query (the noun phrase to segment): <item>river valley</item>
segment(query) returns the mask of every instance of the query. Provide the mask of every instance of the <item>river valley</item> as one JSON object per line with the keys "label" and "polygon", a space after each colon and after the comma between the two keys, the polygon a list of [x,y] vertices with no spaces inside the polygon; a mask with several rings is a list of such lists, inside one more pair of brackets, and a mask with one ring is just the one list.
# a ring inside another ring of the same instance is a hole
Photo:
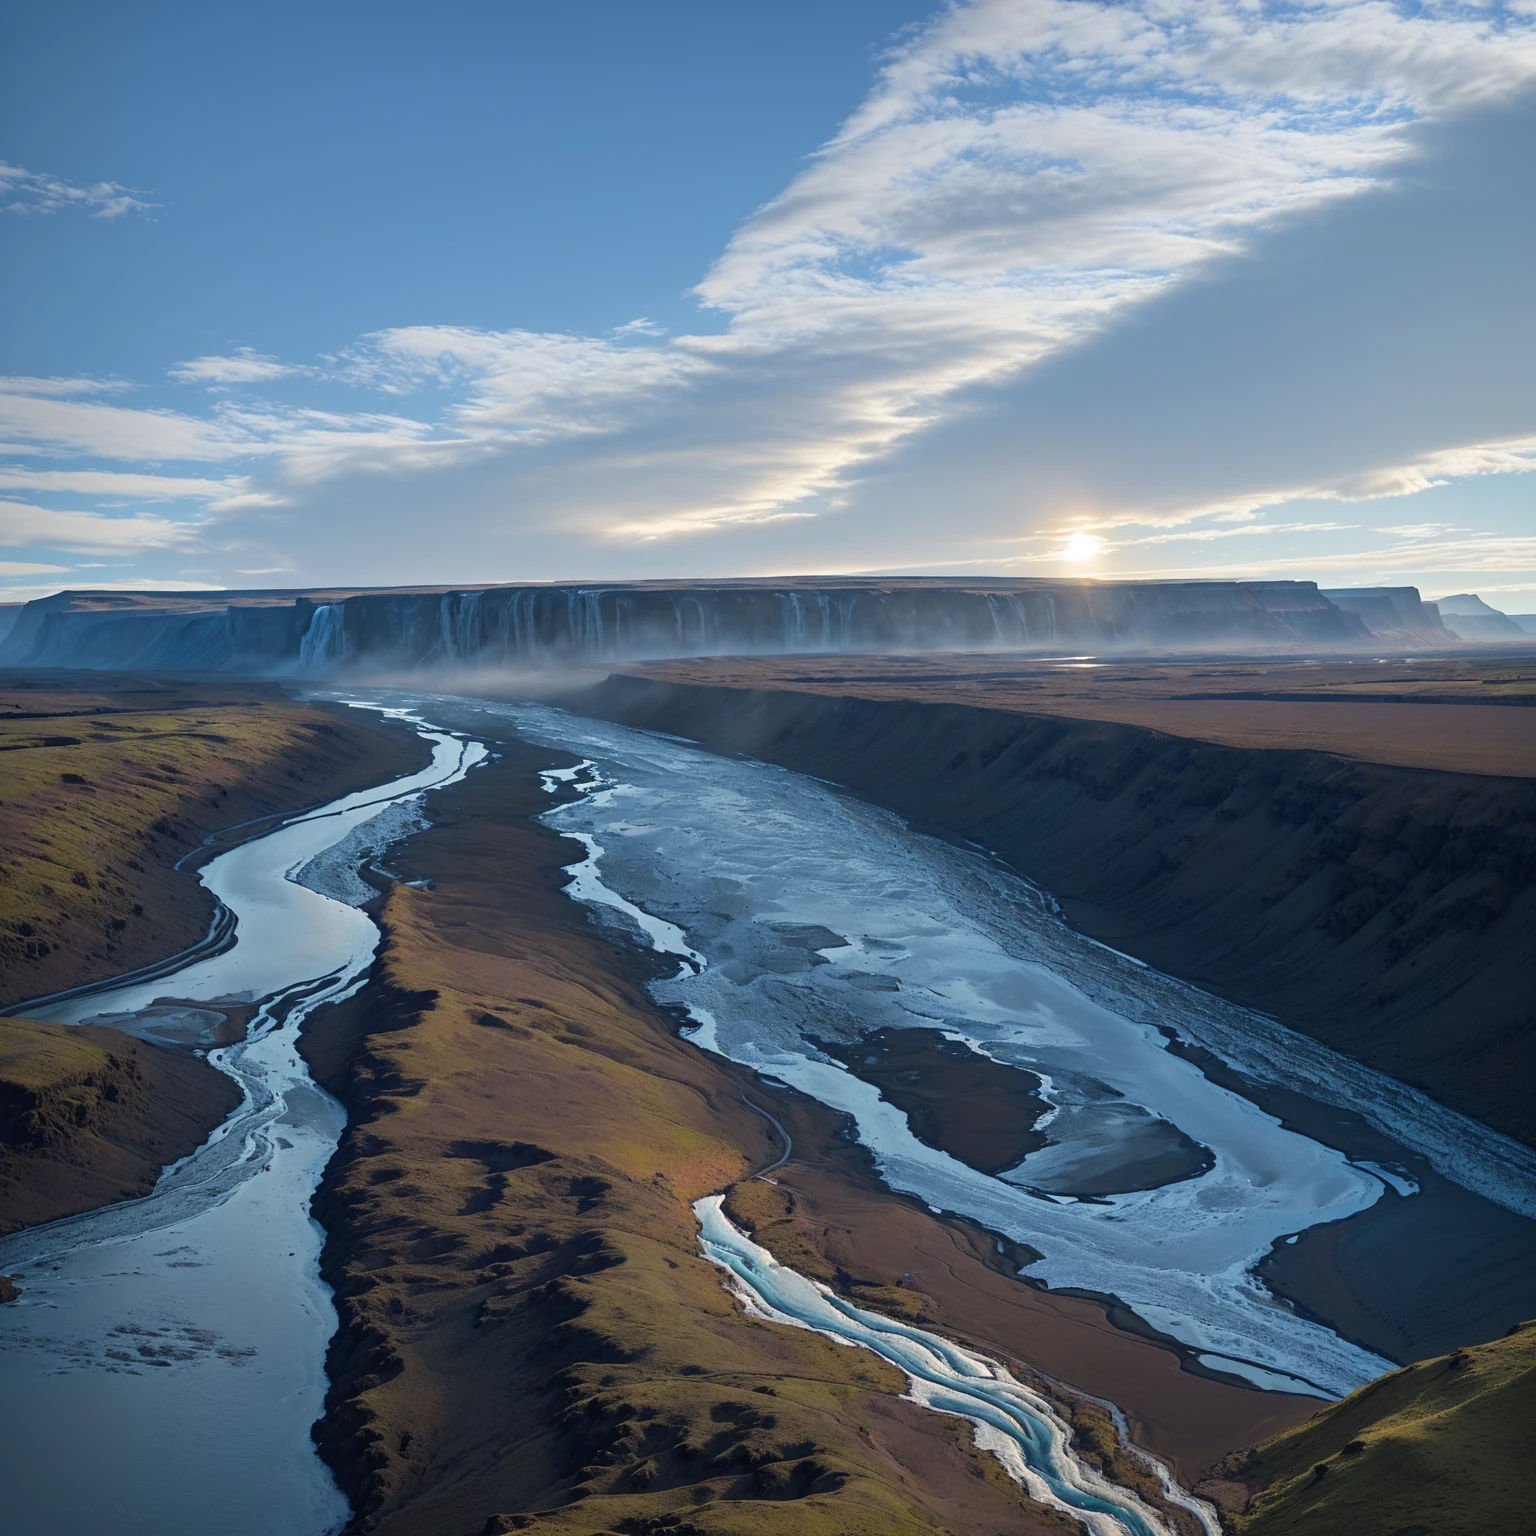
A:
{"label": "river valley", "polygon": [[[1528,1246],[1536,1207],[1536,1162],[1529,1150],[1269,1020],[1155,972],[1070,930],[1046,897],[981,852],[914,832],[901,819],[802,775],[701,751],[690,743],[533,706],[481,706],[511,711],[520,735],[587,756],[582,795],[551,813],[550,824],[583,838],[592,854],[571,889],[680,958],[679,975],[652,990],[692,1020],[690,1037],[849,1114],[890,1184],[1040,1251],[1027,1277],[1115,1298],[1212,1367],[1276,1388],[1342,1395],[1390,1364],[1279,1300],[1252,1272],[1272,1249],[1301,1233],[1389,1202],[1412,1203],[1426,1180],[1467,1204],[1502,1206]],[[1038,1076],[1047,1145],[993,1178],[918,1140],[903,1113],[811,1039],[855,1042],[882,1029],[935,1028],[979,1053]],[[1377,1146],[1351,1156],[1295,1125],[1346,1120],[1368,1125]],[[1266,1086],[1302,1096],[1314,1114],[1277,1116],[1254,1103]],[[1102,1178],[1106,1161],[1146,1170],[1149,1155],[1166,1169],[1160,1184],[1132,1174],[1117,1191]],[[1243,1077],[1250,1097],[1223,1087],[1189,1058],[1204,1051]],[[1205,1149],[1206,1161],[1179,1161],[1180,1144]]]}
{"label": "river valley", "polygon": [[[693,1020],[691,1038],[850,1114],[890,1184],[1041,1251],[1028,1276],[1113,1297],[1214,1366],[1266,1386],[1341,1396],[1388,1365],[1278,1301],[1250,1272],[1276,1244],[1302,1231],[1417,1192],[1414,1164],[1526,1217],[1536,1211],[1536,1163],[1529,1151],[1326,1049],[1074,934],[1040,893],[978,851],[915,833],[898,818],[799,774],[711,754],[677,740],[527,705],[514,708],[519,734],[587,756],[586,793],[551,813],[550,823],[585,839],[593,857],[572,892],[641,927],[649,943],[679,955],[679,974],[653,991]],[[810,1043],[812,1037],[853,1043],[878,1029],[931,1028],[1041,1078],[1047,1145],[998,1177],[985,1175],[923,1142],[879,1091]],[[1401,1137],[1391,1163],[1348,1156],[1283,1124],[1170,1049],[1164,1030],[1252,1077],[1358,1113],[1384,1135]],[[1149,1148],[1165,1160],[1165,1180],[1151,1189],[1079,1182],[1106,1160],[1145,1166]],[[1179,1137],[1209,1151],[1209,1165],[1178,1162]]]}
{"label": "river valley", "polygon": [[319,1536],[344,1522],[347,1507],[309,1440],[326,1386],[321,1362],[336,1316],[316,1270],[321,1237],[307,1204],[345,1122],[342,1107],[313,1084],[294,1046],[304,1015],[354,989],[373,956],[379,933],[369,917],[342,901],[291,878],[409,804],[426,789],[454,782],[484,753],[479,744],[428,731],[435,753],[429,768],[376,789],[351,794],[217,857],[202,879],[238,923],[235,946],[177,972],[33,1010],[58,1022],[106,1021],[150,1034],[199,1028],[216,1010],[154,1005],[169,996],[181,1004],[259,1005],[245,1040],[210,1054],[244,1091],[244,1102],[199,1151],[165,1173],[151,1196],[22,1232],[0,1242],[0,1270],[22,1276],[23,1298],[0,1313],[0,1354],[7,1386],[0,1398],[0,1473],[10,1528],[37,1536],[96,1528],[170,1536]]}
{"label": "river valley", "polygon": [[[1023,1278],[1109,1298],[1182,1347],[1193,1365],[1263,1387],[1337,1397],[1391,1364],[1275,1295],[1254,1272],[1278,1244],[1383,1206],[1410,1211],[1432,1181],[1442,1200],[1491,1204],[1536,1234],[1536,1161],[1528,1150],[1262,1017],[1213,998],[1074,933],[1047,897],[978,849],[928,835],[829,784],[679,740],[537,706],[384,691],[356,701],[415,718],[436,746],[431,770],[336,803],[213,860],[203,879],[240,921],[235,947],[175,974],[38,1011],[64,1023],[100,1019],[152,1034],[201,1029],[204,1002],[261,1004],[246,1042],[211,1053],[248,1099],[202,1151],[167,1173],[150,1199],[37,1229],[0,1244],[0,1269],[29,1276],[25,1305],[0,1314],[9,1377],[3,1451],[38,1533],[108,1521],[128,1532],[220,1530],[316,1534],[338,1528],[347,1511],[307,1438],[325,1386],[320,1363],[335,1317],[315,1267],[320,1237],[306,1204],[341,1129],[342,1109],[310,1081],[293,1047],[302,1017],[358,984],[378,941],[353,869],[413,825],[404,801],[462,776],[485,751],[477,737],[511,733],[580,762],[546,774],[549,826],[581,842],[568,891],[622,933],[678,963],[651,991],[684,1022],[687,1039],[843,1112],[892,1188],[967,1218],[1036,1254]],[[1027,1123],[989,1163],[943,1122],[900,1108],[899,1075],[963,1071]],[[752,1258],[745,1238],[703,1211],[710,1257]],[[81,1434],[92,1433],[93,1485],[59,1494]],[[1348,1152],[1317,1127],[1346,1118],[1370,1128],[1371,1150]],[[893,1067],[892,1036],[919,1041]],[[1264,1089],[1306,1104],[1277,1112]]]}

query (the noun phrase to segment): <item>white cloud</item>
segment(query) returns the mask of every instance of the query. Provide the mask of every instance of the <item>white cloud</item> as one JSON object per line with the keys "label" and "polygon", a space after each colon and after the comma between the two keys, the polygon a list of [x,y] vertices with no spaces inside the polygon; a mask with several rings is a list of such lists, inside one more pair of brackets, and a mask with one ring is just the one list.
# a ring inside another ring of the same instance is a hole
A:
{"label": "white cloud", "polygon": [[[510,487],[525,466],[538,504],[571,516],[572,497],[548,488],[561,440],[594,437],[574,478],[592,487],[599,454],[608,469],[603,508],[589,502],[582,523],[616,539],[650,539],[806,515],[814,498],[836,496],[861,467],[944,416],[956,391],[1023,370],[1111,323],[1119,314],[1231,253],[1274,219],[1376,186],[1408,150],[1412,125],[1432,112],[1503,94],[1536,77],[1536,32],[1496,12],[1456,5],[1420,13],[1369,0],[1265,12],[1246,3],[1106,5],[1080,0],[990,0],[949,11],[892,57],[869,100],[784,193],[747,222],[697,290],[705,304],[729,317],[725,332],[650,343],[633,327],[605,339],[422,326],[380,333],[342,361],[349,378],[400,395],[431,385],[465,392],[440,421],[458,439],[525,450],[503,457]],[[394,456],[401,468],[433,472],[480,456],[437,448]],[[357,468],[355,456],[311,455],[310,479]]]}
{"label": "white cloud", "polygon": [[0,161],[0,213],[24,215],[44,215],[73,210],[83,211],[95,218],[114,219],[132,213],[147,213],[160,206],[139,196],[139,190],[112,181],[102,181],[86,186],[73,184],[61,178],[32,172]]}
{"label": "white cloud", "polygon": [[85,511],[61,511],[0,499],[0,548],[39,546],[109,553],[159,549],[186,542],[195,535],[195,527],[146,514],[116,517]]}
{"label": "white cloud", "polygon": [[[977,0],[948,8],[889,55],[871,94],[782,194],[746,220],[696,290],[720,330],[672,337],[641,319],[597,337],[421,324],[382,331],[313,364],[288,364],[247,348],[181,363],[172,377],[221,391],[302,377],[376,392],[392,409],[345,413],[296,408],[245,389],[198,414],[109,404],[92,381],[16,381],[0,386],[0,427],[21,451],[138,462],[241,463],[242,480],[203,497],[219,530],[251,539],[274,568],[318,550],[385,580],[419,576],[399,563],[401,541],[428,516],[436,558],[479,576],[487,540],[522,559],[563,560],[562,575],[682,536],[784,569],[841,519],[841,550],[899,534],[945,556],[967,539],[982,562],[1014,540],[1074,526],[1148,543],[1241,538],[1263,509],[1299,496],[1340,502],[1408,493],[1449,480],[1529,468],[1533,445],[1500,426],[1474,435],[1449,426],[1401,445],[1315,453],[1297,435],[1280,469],[1260,457],[1207,483],[1125,451],[1121,483],[1053,462],[1012,467],[990,528],[964,475],[928,481],[926,514],[895,516],[882,472],[897,452],[981,411],[976,392],[1033,376],[1173,294],[1196,290],[1289,225],[1330,216],[1406,173],[1427,123],[1503,101],[1536,82],[1536,24],[1520,10],[1443,0],[1428,6],[1372,0],[1264,4],[1256,0]],[[1119,440],[1084,430],[1085,459],[1112,459]],[[1337,532],[1342,525],[1291,523],[1298,536]],[[1090,398],[1079,419],[1101,423]]]}
{"label": "white cloud", "polygon": [[291,407],[274,402],[220,403],[212,419],[165,409],[131,408],[80,397],[96,392],[96,381],[0,378],[0,430],[14,440],[0,443],[0,452],[64,454],[111,460],[147,462],[216,462],[248,457],[286,455],[296,466],[322,450],[343,454],[360,447],[415,442],[433,434],[430,425],[382,412],[342,413]]}
{"label": "white cloud", "polygon": [[18,562],[0,561],[0,576],[15,577],[63,573],[70,568],[64,566]]}
{"label": "white cloud", "polygon": [[181,363],[171,370],[170,376],[178,382],[216,386],[257,383],[313,372],[310,368],[285,364],[276,359],[256,352],[248,347],[240,347],[231,356],[208,355]]}
{"label": "white cloud", "polygon": [[91,380],[37,380],[0,378],[0,433],[16,438],[16,444],[4,444],[5,451],[16,451],[16,446],[127,461],[219,461],[251,451],[253,445],[243,432],[232,431],[221,423],[166,410],[148,410],[112,405],[81,397],[96,392]]}
{"label": "white cloud", "polygon": [[[1458,481],[1492,475],[1522,474],[1536,471],[1536,435],[1496,442],[1463,445],[1431,451],[1404,463],[1378,465],[1327,481],[1283,484],[1212,503],[1202,503],[1161,511],[1131,508],[1100,518],[1089,518],[1084,525],[1101,530],[1127,526],[1174,528],[1208,520],[1220,523],[1249,523],[1265,508],[1303,501],[1359,503],[1414,495]],[[1135,540],[1143,544],[1224,537],[1240,533],[1275,531],[1277,525],[1256,523],[1249,527],[1197,530]],[[1380,530],[1413,535],[1442,531],[1434,524]],[[1350,525],[1334,524],[1287,525],[1289,531],[1321,531]]]}
{"label": "white cloud", "polygon": [[245,482],[96,470],[48,470],[22,469],[0,466],[0,491],[21,490],[86,494],[111,498],[162,499],[205,499],[228,498]]}

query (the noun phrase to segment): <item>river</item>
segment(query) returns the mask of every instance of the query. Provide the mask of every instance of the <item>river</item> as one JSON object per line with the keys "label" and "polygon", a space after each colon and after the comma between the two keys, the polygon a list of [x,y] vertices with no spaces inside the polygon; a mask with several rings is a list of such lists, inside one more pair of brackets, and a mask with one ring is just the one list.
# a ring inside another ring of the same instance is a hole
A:
{"label": "river", "polygon": [[[506,731],[583,757],[585,767],[551,776],[551,786],[577,791],[545,817],[588,849],[573,871],[571,894],[679,963],[676,975],[652,985],[655,998],[692,1021],[689,1038],[848,1114],[889,1184],[1039,1251],[1027,1274],[1054,1286],[1113,1296],[1211,1367],[1272,1389],[1340,1396],[1393,1365],[1284,1303],[1254,1273],[1278,1242],[1392,1199],[1414,1199],[1418,1166],[1527,1217],[1536,1212],[1536,1156],[1523,1147],[1260,1015],[1221,1001],[1076,933],[1047,896],[981,850],[917,832],[903,818],[813,778],[760,762],[714,754],[693,743],[537,705],[478,704],[405,695],[397,699],[467,730]],[[918,1139],[903,1113],[821,1046],[921,1026],[1039,1076],[1051,1113],[1040,1121],[1049,1143],[1001,1174],[982,1173]],[[1392,1156],[1355,1159],[1284,1122],[1168,1046],[1171,1038],[1209,1053],[1248,1076],[1356,1114],[1392,1141]],[[1121,1159],[1145,1169],[1147,1148],[1199,1151],[1153,1186],[1072,1194],[1071,1170]]]}
{"label": "river", "polygon": [[309,1201],[346,1121],[342,1107],[311,1081],[295,1044],[305,1014],[359,986],[379,939],[370,917],[323,888],[337,879],[325,856],[351,845],[341,870],[404,829],[402,816],[425,789],[454,782],[485,754],[479,743],[424,729],[434,751],[430,767],[375,790],[351,794],[216,857],[202,872],[203,882],[237,918],[235,946],[166,975],[30,1011],[69,1024],[101,1017],[144,1034],[168,1026],[163,1012],[147,1012],[157,998],[260,1003],[245,1041],[208,1054],[244,1090],[244,1102],[197,1152],[166,1173],[150,1196],[0,1239],[0,1272],[22,1275],[23,1297],[0,1311],[0,1496],[7,1530],[39,1536],[98,1530],[136,1536],[322,1536],[341,1527],[348,1508],[309,1439],[325,1395],[324,1353],[337,1319],[317,1266],[323,1234],[309,1216]]}
{"label": "river", "polygon": [[[414,720],[435,749],[429,770],[298,818],[211,861],[201,878],[238,919],[234,947],[174,972],[38,1010],[65,1023],[103,1018],[143,1034],[196,1026],[196,1001],[260,1003],[246,1041],[208,1054],[244,1088],[245,1102],[200,1151],[164,1175],[152,1196],[0,1240],[0,1271],[24,1274],[24,1298],[1,1312],[0,1478],[15,1528],[40,1536],[102,1526],[134,1536],[323,1536],[346,1520],[346,1508],[308,1439],[324,1395],[323,1355],[336,1319],[316,1266],[321,1238],[307,1204],[344,1123],[341,1108],[310,1081],[294,1046],[304,1015],[358,986],[378,943],[354,868],[410,829],[420,793],[459,778],[487,752],[480,739],[512,734],[582,761],[548,773],[549,824],[579,840],[569,891],[604,921],[679,963],[653,990],[695,1041],[846,1112],[889,1184],[1038,1251],[1030,1277],[1115,1297],[1206,1363],[1263,1387],[1340,1395],[1390,1365],[1272,1296],[1254,1270],[1278,1240],[1415,1192],[1414,1166],[1429,1167],[1526,1216],[1536,1207],[1536,1169],[1528,1152],[1391,1080],[1074,933],[1045,895],[978,849],[919,833],[897,816],[805,775],[535,704],[501,704],[412,692],[372,691],[351,701]],[[826,1048],[920,1027],[1039,1079],[1045,1144],[1001,1172],[982,1173],[918,1138],[905,1116]],[[1399,1155],[1363,1162],[1292,1128],[1169,1047],[1175,1039],[1249,1075],[1355,1111],[1395,1137]],[[701,1208],[708,1254],[744,1279],[759,1253],[715,1211]],[[1070,1192],[1084,1167],[1113,1168],[1116,1160],[1165,1171],[1089,1195]],[[783,1271],[758,1302],[809,1322],[814,1298]],[[928,1382],[948,1412],[956,1384]]]}

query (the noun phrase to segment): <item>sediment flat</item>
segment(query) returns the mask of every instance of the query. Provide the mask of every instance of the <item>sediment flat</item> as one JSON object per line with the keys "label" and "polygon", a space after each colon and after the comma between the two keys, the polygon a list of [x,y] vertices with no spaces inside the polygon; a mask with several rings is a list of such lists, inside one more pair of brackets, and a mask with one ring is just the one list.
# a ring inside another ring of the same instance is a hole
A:
{"label": "sediment flat", "polygon": [[[395,850],[392,867],[435,888],[394,887],[382,908],[387,945],[366,992],[316,1018],[304,1044],[316,1076],[349,1104],[350,1128],[315,1205],[328,1236],[324,1263],[342,1314],[320,1444],[355,1504],[355,1528],[397,1533],[509,1530],[536,1512],[540,1531],[597,1532],[718,1503],[741,1528],[773,1533],[1050,1530],[1054,1520],[969,1447],[969,1429],[900,1402],[901,1383],[873,1359],[746,1318],[699,1255],[690,1200],[734,1183],[741,1211],[775,1255],[884,1310],[901,1312],[1124,1406],[1143,1441],[1192,1475],[1224,1453],[1306,1418],[1319,1405],[1191,1374],[1172,1350],[1114,1326],[1102,1305],[1025,1286],[993,1237],[889,1193],[833,1114],[689,1045],[644,992],[656,961],[594,926],[561,889],[582,848],[528,819],[549,805],[535,778],[555,755],[506,740],[500,760],[431,800],[435,825]],[[790,1131],[792,1155],[764,1181],[740,1182],[786,1150],[763,1109]],[[1114,1456],[1093,1408],[1076,1399],[1086,1437]]]}

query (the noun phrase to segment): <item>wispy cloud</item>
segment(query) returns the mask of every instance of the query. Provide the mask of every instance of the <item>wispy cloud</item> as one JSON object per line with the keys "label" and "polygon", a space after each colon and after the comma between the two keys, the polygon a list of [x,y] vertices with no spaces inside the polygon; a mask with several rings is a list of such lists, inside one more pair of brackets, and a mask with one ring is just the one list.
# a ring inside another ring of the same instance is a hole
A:
{"label": "wispy cloud", "polygon": [[261,354],[248,347],[242,347],[227,355],[209,355],[189,360],[174,367],[169,374],[177,382],[215,386],[262,383],[282,378],[314,373],[315,369],[281,362],[275,358]]}
{"label": "wispy cloud", "polygon": [[197,478],[96,470],[46,470],[0,466],[0,492],[14,490],[53,493],[75,493],[103,497],[160,500],[183,499],[217,500],[237,494],[246,483],[238,479],[221,481]]}
{"label": "wispy cloud", "polygon": [[68,570],[65,566],[20,562],[0,561],[0,576],[13,577],[60,574]]}
{"label": "wispy cloud", "polygon": [[0,500],[0,548],[37,547],[79,550],[96,553],[114,553],[160,549],[188,542],[196,534],[196,526],[146,514],[114,517],[86,511],[62,511],[19,502]]}
{"label": "wispy cloud", "polygon": [[[337,355],[292,364],[246,347],[185,361],[171,377],[212,390],[201,411],[138,410],[82,380],[0,383],[0,428],[18,453],[73,455],[129,464],[239,465],[236,486],[192,472],[162,494],[202,498],[221,530],[286,509],[289,544],[259,557],[282,568],[310,541],[374,562],[389,545],[355,536],[388,514],[403,528],[424,509],[442,509],[434,544],[466,570],[486,537],[563,552],[567,571],[603,551],[822,520],[828,526],[853,502],[867,531],[886,526],[865,477],[934,426],[965,419],[978,389],[1019,379],[1218,269],[1302,217],[1333,213],[1398,175],[1426,122],[1503,101],[1536,83],[1536,15],[1530,8],[1441,1],[1301,0],[979,0],[949,6],[889,54],[868,97],[780,195],[746,219],[695,291],[715,330],[671,336],[641,319],[597,337],[426,324],[378,331]],[[1104,497],[1069,523],[1116,545],[1243,540],[1265,509],[1299,497],[1343,503],[1408,494],[1454,479],[1532,468],[1536,441],[1496,432],[1457,448],[1435,438],[1321,469],[1301,455],[1288,473],[1255,469],[1218,493],[1163,488]],[[385,409],[348,412],[295,407],[276,397],[295,379],[371,392]],[[1067,523],[1057,510],[1019,514],[1023,537],[1061,538]],[[50,487],[101,496],[137,494],[125,470],[118,485]],[[1333,536],[1347,525],[1291,520],[1291,534]],[[943,515],[945,538],[965,533],[963,507]]]}
{"label": "wispy cloud", "polygon": [[13,440],[0,443],[0,452],[69,454],[116,461],[206,463],[286,454],[298,462],[324,448],[339,455],[361,447],[414,442],[433,434],[429,424],[381,412],[341,413],[261,401],[220,401],[212,418],[166,409],[144,409],[105,403],[87,397],[101,389],[117,390],[123,386],[87,380],[0,379],[0,432]]}
{"label": "wispy cloud", "polygon": [[87,185],[78,185],[54,176],[37,173],[0,161],[0,213],[23,215],[47,215],[77,210],[98,219],[114,219],[135,213],[148,213],[161,206],[144,198],[137,189],[112,181],[102,181]]}

